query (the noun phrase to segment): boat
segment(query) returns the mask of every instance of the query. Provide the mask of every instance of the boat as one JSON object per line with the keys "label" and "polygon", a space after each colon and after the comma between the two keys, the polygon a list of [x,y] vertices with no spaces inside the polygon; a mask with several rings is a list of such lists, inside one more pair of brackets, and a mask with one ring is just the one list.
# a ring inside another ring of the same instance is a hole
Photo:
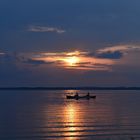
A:
{"label": "boat", "polygon": [[76,95],[71,96],[73,95],[66,95],[66,98],[69,99],[77,99],[75,100],[82,99],[87,99],[87,100],[91,99],[95,99],[97,97],[95,96],[86,95],[84,96],[80,96],[76,94]]}

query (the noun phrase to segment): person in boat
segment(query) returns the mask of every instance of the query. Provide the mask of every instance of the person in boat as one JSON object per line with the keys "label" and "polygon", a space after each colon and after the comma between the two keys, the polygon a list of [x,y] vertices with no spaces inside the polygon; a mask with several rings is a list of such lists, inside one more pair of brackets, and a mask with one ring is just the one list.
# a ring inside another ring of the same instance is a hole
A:
{"label": "person in boat", "polygon": [[77,92],[76,91],[75,97],[78,98],[79,96]]}
{"label": "person in boat", "polygon": [[89,97],[90,97],[90,93],[88,92],[86,96]]}

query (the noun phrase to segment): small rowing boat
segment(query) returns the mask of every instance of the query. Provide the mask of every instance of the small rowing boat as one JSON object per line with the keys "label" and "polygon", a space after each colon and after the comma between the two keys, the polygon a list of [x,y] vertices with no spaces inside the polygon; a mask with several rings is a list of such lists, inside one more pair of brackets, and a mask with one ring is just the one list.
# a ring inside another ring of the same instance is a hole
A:
{"label": "small rowing boat", "polygon": [[95,99],[97,97],[95,96],[90,96],[89,94],[84,96],[80,96],[77,94],[75,95],[71,96],[73,95],[66,95],[66,98],[69,99],[77,99],[75,100],[82,99],[87,99],[87,100],[91,99]]}

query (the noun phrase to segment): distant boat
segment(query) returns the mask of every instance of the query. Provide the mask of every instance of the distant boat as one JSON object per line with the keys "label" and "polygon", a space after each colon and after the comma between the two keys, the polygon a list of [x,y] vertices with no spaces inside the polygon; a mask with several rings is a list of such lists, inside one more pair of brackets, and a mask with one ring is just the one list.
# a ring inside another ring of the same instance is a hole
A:
{"label": "distant boat", "polygon": [[84,95],[86,96],[73,95],[74,96],[70,95],[66,95],[66,98],[69,99],[76,99],[74,100],[83,99],[87,99],[87,100],[91,99],[95,99],[96,97],[96,96]]}

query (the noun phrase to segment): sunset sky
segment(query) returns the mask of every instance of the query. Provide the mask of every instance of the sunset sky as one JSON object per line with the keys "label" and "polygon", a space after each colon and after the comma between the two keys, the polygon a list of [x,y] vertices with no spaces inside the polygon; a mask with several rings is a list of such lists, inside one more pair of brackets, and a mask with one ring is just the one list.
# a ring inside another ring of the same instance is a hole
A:
{"label": "sunset sky", "polygon": [[0,86],[45,86],[121,86],[139,86],[140,80],[140,0],[0,0]]}

